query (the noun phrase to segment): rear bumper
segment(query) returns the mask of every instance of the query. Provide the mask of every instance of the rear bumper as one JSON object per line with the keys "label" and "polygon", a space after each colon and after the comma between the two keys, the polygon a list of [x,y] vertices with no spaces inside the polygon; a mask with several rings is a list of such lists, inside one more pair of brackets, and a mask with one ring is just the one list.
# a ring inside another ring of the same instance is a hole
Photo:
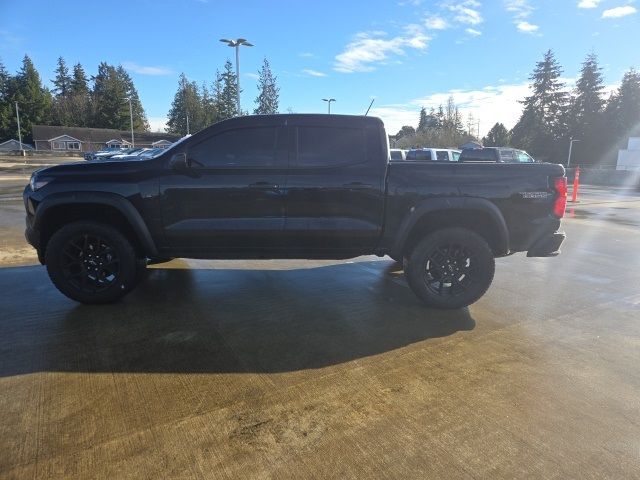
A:
{"label": "rear bumper", "polygon": [[560,247],[566,237],[564,232],[545,233],[537,239],[529,249],[527,253],[527,257],[550,257],[560,255]]}

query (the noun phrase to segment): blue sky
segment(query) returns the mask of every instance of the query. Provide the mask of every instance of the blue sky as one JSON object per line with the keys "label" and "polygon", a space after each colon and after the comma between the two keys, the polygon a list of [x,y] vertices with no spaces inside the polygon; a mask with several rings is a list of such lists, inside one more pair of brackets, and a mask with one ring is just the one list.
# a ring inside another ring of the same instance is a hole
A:
{"label": "blue sky", "polygon": [[177,76],[182,72],[195,82],[212,81],[215,72],[234,52],[217,39],[245,37],[256,46],[241,50],[242,108],[251,109],[257,93],[255,76],[265,55],[270,61],[281,88],[281,111],[324,112],[327,106],[320,99],[329,96],[336,99],[331,112],[361,114],[375,96],[372,114],[382,117],[392,134],[404,124],[416,124],[420,106],[437,106],[452,93],[466,118],[469,112],[480,120],[480,134],[484,134],[495,121],[503,121],[509,128],[517,121],[520,105],[516,102],[527,94],[527,77],[546,49],[553,48],[569,80],[576,78],[585,55],[593,50],[599,57],[607,83],[612,89],[629,67],[640,67],[640,8],[635,0],[488,0],[303,1],[137,0],[104,2],[0,0],[0,57],[11,72],[18,70],[23,54],[29,54],[49,87],[58,55],[71,64],[81,62],[88,74],[94,74],[100,61],[126,66],[134,79],[153,129],[161,128],[177,87]]}

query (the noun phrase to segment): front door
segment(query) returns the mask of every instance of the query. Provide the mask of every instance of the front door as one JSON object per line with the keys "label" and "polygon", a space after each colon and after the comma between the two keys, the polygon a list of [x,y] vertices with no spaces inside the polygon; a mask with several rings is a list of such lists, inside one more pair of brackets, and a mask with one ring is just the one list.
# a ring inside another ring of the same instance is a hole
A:
{"label": "front door", "polygon": [[185,153],[191,165],[187,170],[176,171],[167,165],[167,173],[161,181],[162,212],[165,235],[170,247],[184,256],[218,252],[228,254],[250,250],[266,250],[280,247],[284,224],[284,193],[288,158],[286,128],[277,126],[252,126],[232,128],[213,132],[208,136],[188,141]]}

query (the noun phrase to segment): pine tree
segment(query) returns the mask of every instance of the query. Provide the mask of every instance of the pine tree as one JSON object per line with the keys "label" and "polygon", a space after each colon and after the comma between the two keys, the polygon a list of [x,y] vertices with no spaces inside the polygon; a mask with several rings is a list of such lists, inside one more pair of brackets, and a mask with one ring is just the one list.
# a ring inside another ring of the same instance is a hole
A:
{"label": "pine tree", "polygon": [[[121,66],[116,67],[116,74],[119,82],[124,86],[126,97],[127,98],[131,99],[131,111],[133,118],[133,127],[135,131],[149,131],[149,126],[148,121],[143,107],[133,81],[127,71]],[[131,127],[131,122],[128,107],[128,102],[125,98],[127,105],[125,105],[125,112],[127,129]]]}
{"label": "pine tree", "polygon": [[59,57],[57,63],[57,67],[55,71],[56,76],[52,82],[55,86],[53,93],[58,97],[67,97],[70,92],[72,78],[69,75],[69,71],[67,67],[66,63],[62,57]]}
{"label": "pine tree", "polygon": [[428,122],[426,110],[423,106],[420,111],[419,118],[418,126],[416,130],[418,131],[416,132],[425,132],[427,128],[427,124]]}
{"label": "pine tree", "polygon": [[71,79],[69,88],[71,109],[70,114],[70,123],[72,126],[87,127],[91,126],[91,110],[88,80],[84,70],[81,64],[77,63],[73,68],[73,73]]}
{"label": "pine tree", "polygon": [[505,126],[501,123],[496,123],[490,130],[487,135],[487,136],[482,139],[483,146],[509,146],[510,140],[508,131]]}
{"label": "pine tree", "polygon": [[532,94],[523,101],[524,108],[520,119],[512,131],[512,141],[515,146],[526,149],[535,156],[547,160],[557,157],[558,149],[567,132],[567,121],[568,99],[564,83],[560,80],[562,70],[552,51],[548,50],[544,55],[543,60],[537,63],[533,73],[530,77]]}
{"label": "pine tree", "polygon": [[73,107],[71,99],[71,83],[72,79],[69,75],[69,71],[63,58],[59,56],[55,73],[55,77],[52,81],[55,87],[53,90],[54,95],[53,104],[52,123],[58,125],[69,126],[73,125]]}
{"label": "pine tree", "polygon": [[199,92],[195,82],[189,82],[186,76],[182,73],[179,78],[177,90],[168,115],[169,119],[167,123],[169,132],[181,135],[192,134],[206,127],[206,118],[203,100]]}
{"label": "pine tree", "polygon": [[609,101],[606,108],[605,116],[607,123],[608,136],[610,139],[609,143],[614,144],[620,140],[625,142],[629,136],[640,134],[640,74],[635,69],[631,69],[624,74],[619,88],[612,96]]}
{"label": "pine tree", "polygon": [[263,61],[263,64],[259,72],[258,86],[259,94],[255,101],[256,105],[254,112],[254,114],[274,114],[278,113],[279,103],[279,88],[276,83],[277,79],[272,72],[266,56]]}
{"label": "pine tree", "polygon": [[237,109],[237,81],[231,61],[227,60],[224,66],[223,74],[217,74],[216,83],[216,95],[215,100],[220,120],[234,117],[240,114]]}
{"label": "pine tree", "polygon": [[50,91],[42,85],[40,76],[29,57],[26,54],[23,59],[22,66],[15,78],[15,89],[13,93],[13,98],[9,101],[17,101],[19,105],[20,109],[21,130],[23,142],[32,142],[32,124],[46,124],[50,121],[52,110],[52,96]]}
{"label": "pine tree", "polygon": [[0,60],[0,142],[15,135],[12,131],[12,121],[11,94],[13,79],[6,69],[3,63]]}

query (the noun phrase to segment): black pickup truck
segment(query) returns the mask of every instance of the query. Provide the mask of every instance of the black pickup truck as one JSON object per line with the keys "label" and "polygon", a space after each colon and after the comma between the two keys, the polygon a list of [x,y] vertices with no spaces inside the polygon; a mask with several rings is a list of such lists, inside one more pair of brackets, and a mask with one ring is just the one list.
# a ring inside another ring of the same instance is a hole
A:
{"label": "black pickup truck", "polygon": [[367,254],[387,255],[402,263],[410,287],[427,305],[439,308],[459,308],[475,302],[486,292],[494,276],[494,258],[526,251],[529,256],[555,256],[565,236],[559,230],[566,203],[566,179],[563,166],[551,164],[521,164],[390,161],[388,139],[381,119],[359,116],[287,114],[241,117],[219,122],[182,141],[155,158],[124,161],[95,161],[55,166],[35,172],[24,192],[27,225],[26,234],[57,288],[68,297],[83,303],[108,303],[125,295],[135,286],[147,264],[177,257],[217,259],[289,258],[308,259],[343,259]]}

